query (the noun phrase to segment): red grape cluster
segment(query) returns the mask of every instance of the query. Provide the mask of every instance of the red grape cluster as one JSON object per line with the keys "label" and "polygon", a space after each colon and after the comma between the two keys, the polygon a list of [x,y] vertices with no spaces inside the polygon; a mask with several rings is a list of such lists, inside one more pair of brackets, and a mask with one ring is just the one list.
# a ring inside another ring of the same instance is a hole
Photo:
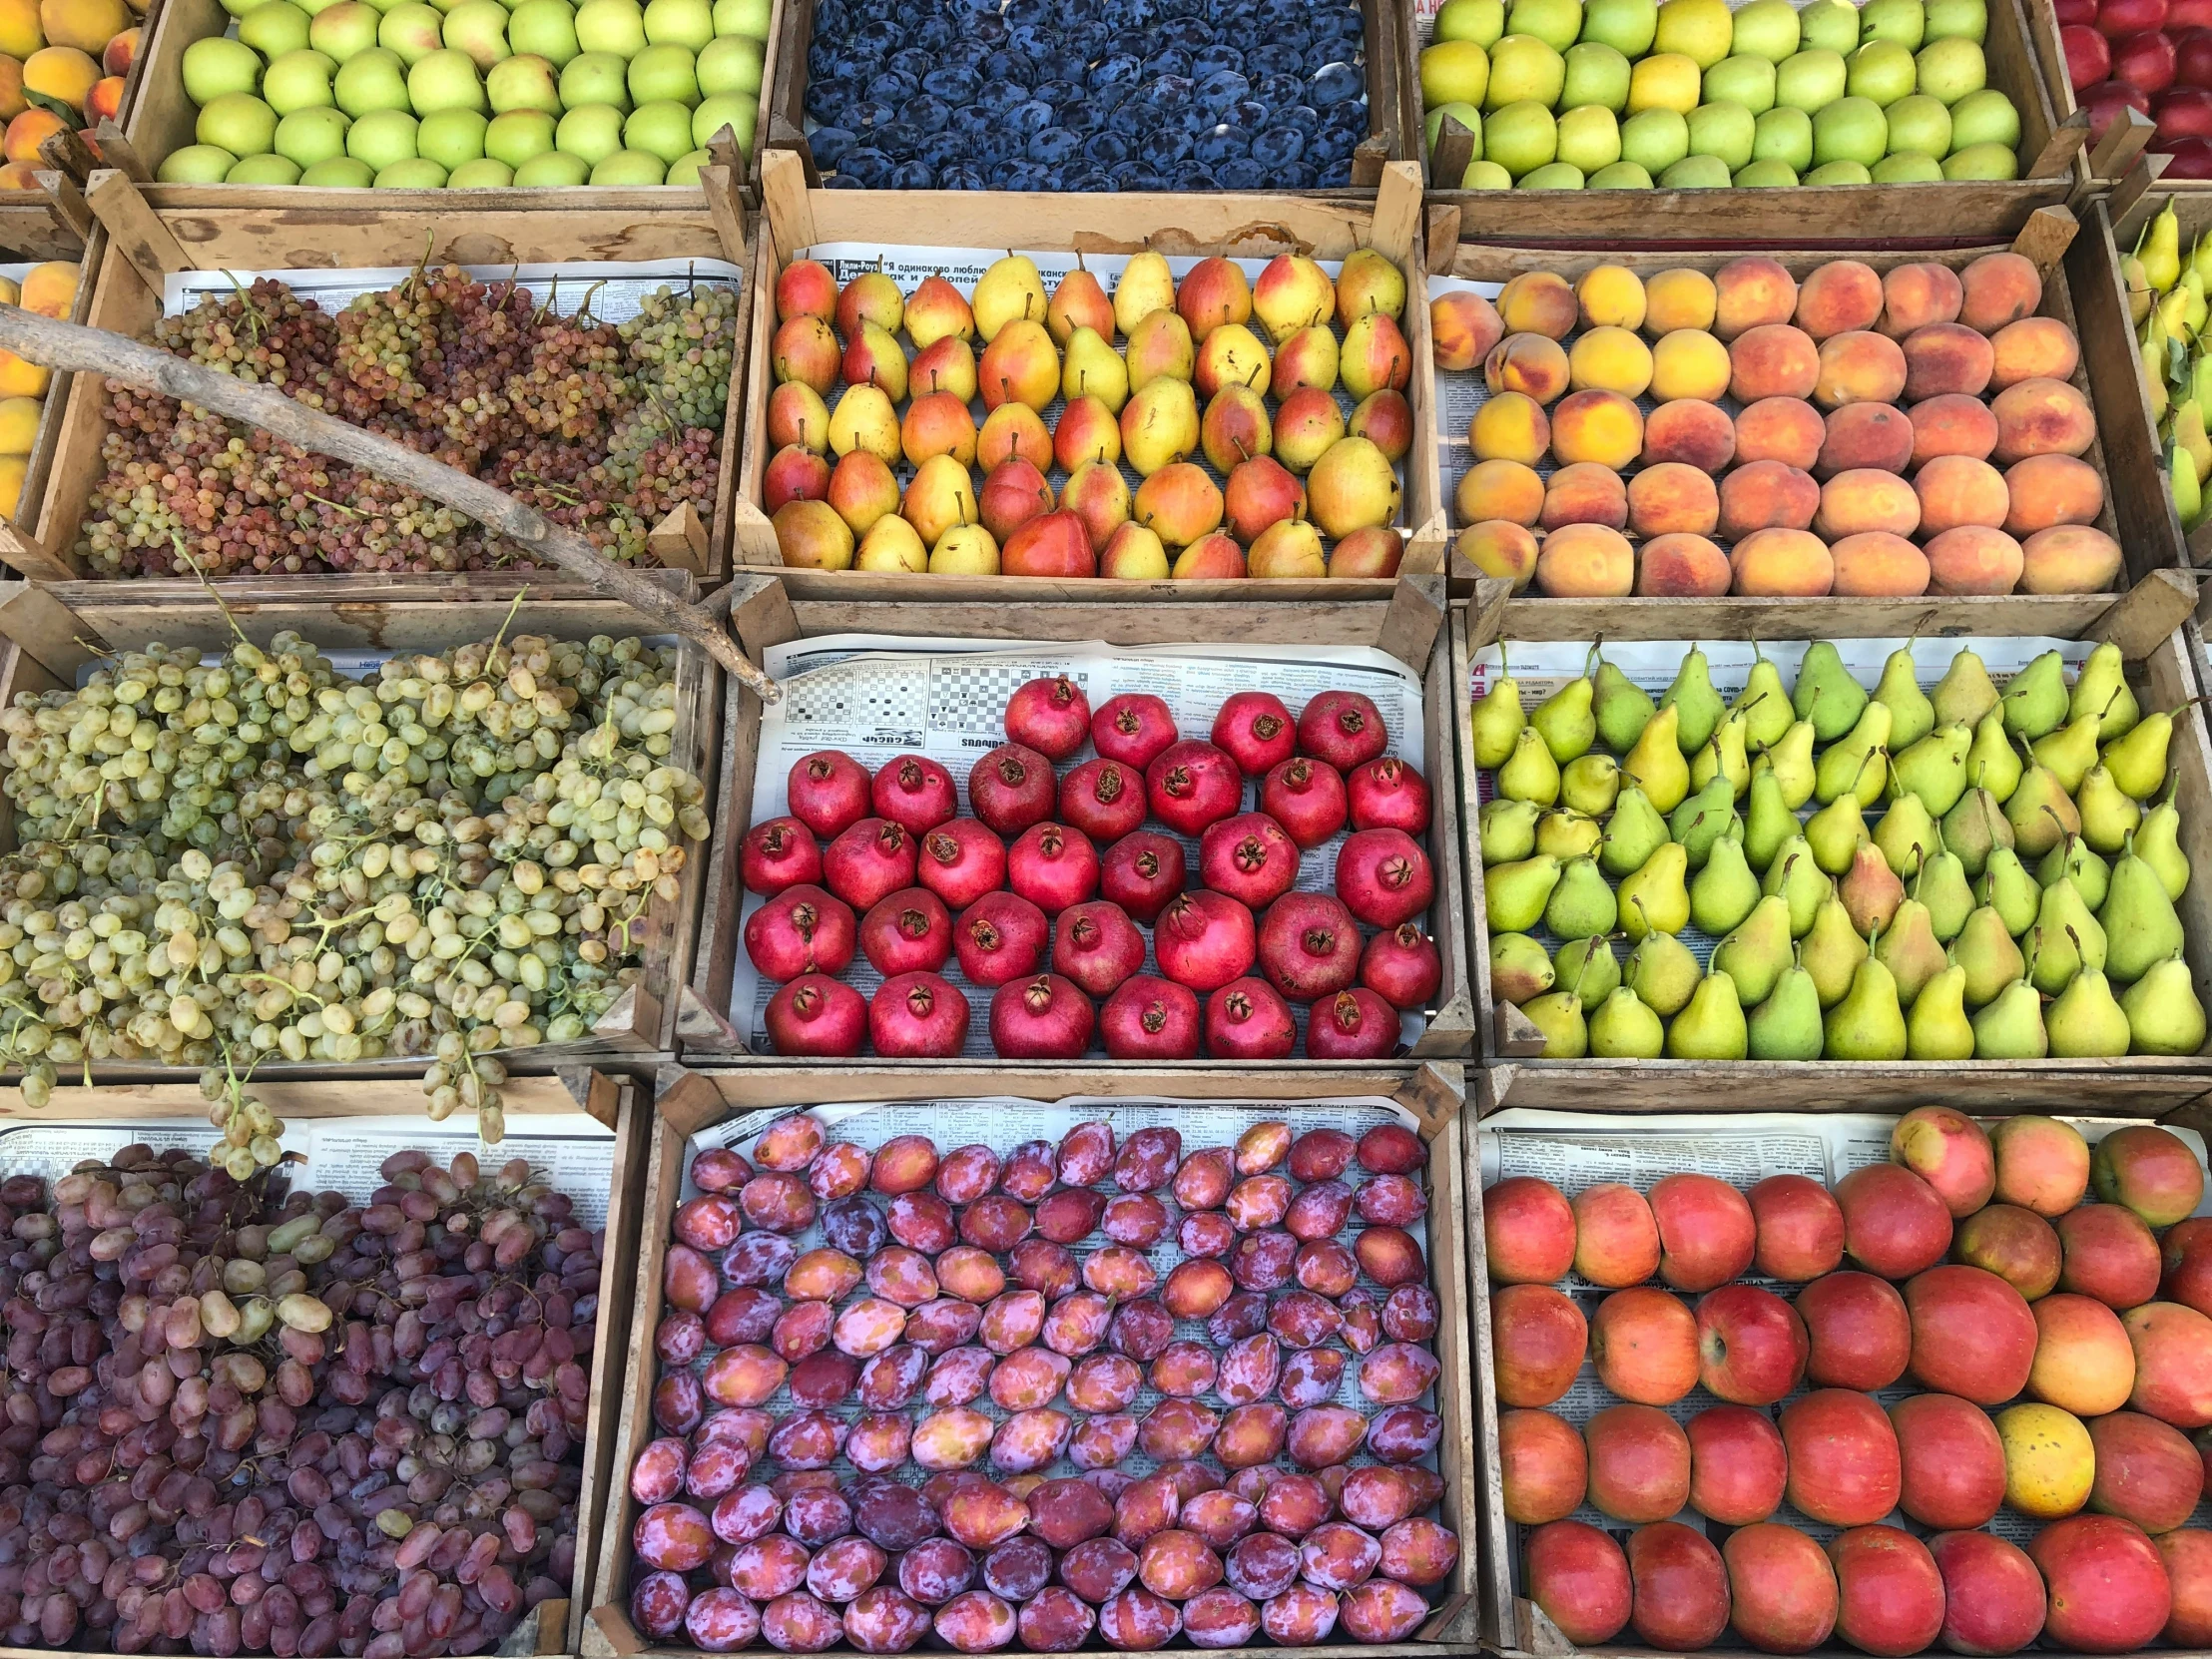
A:
{"label": "red grape cluster", "polygon": [[772,1125],[747,1159],[720,1147],[697,1153],[666,1259],[653,1438],[632,1462],[633,1624],[650,1640],[816,1652],[842,1638],[863,1652],[903,1652],[930,1634],[957,1651],[1072,1651],[1097,1633],[1114,1648],[1161,1648],[1180,1633],[1197,1646],[1322,1642],[1339,1625],[1358,1641],[1400,1641],[1428,1615],[1423,1591],[1451,1573],[1459,1541],[1429,1514],[1444,1486],[1429,1466],[1442,1419],[1421,1403],[1440,1379],[1429,1342],[1442,1316],[1413,1227],[1425,1211],[1426,1148],[1405,1128],[1294,1133],[1284,1122],[1255,1123],[1235,1145],[1183,1153],[1177,1129],[1141,1128],[1119,1143],[1103,1121],[999,1155],[979,1144],[946,1153],[910,1134],[866,1151],[801,1115]]}

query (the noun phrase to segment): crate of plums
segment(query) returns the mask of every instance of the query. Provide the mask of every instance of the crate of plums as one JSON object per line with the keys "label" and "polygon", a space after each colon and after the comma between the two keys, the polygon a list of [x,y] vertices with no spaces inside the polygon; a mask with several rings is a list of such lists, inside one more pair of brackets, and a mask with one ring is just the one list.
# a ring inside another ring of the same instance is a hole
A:
{"label": "crate of plums", "polygon": [[769,145],[802,151],[831,188],[1048,192],[1375,191],[1383,162],[1402,156],[1394,9],[1379,0],[1295,0],[1290,6],[1262,6],[1254,0],[1087,0],[1061,7],[1034,0],[979,7],[962,0],[785,0],[780,59],[764,110]]}

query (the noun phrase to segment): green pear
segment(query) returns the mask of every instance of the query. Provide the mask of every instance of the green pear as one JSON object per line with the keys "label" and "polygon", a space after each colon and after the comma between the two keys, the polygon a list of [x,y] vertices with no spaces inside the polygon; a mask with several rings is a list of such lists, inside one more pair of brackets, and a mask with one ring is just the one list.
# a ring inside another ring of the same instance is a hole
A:
{"label": "green pear", "polygon": [[1910,896],[1900,903],[1887,929],[1879,935],[1873,953],[1890,970],[1896,982],[1901,1003],[1911,1005],[1930,981],[1947,966],[1944,950],[1935,933],[1926,904]]}
{"label": "green pear", "polygon": [[1484,904],[1487,923],[1492,932],[1521,932],[1531,930],[1541,920],[1548,898],[1559,877],[1560,860],[1540,854],[1519,861],[1495,866],[1484,873]]}
{"label": "green pear", "polygon": [[1800,835],[1785,843],[1770,866],[1762,888],[1763,894],[1783,896],[1790,912],[1790,930],[1793,937],[1802,937],[1811,927],[1821,903],[1835,892],[1833,880],[1819,868],[1807,843]]}
{"label": "green pear", "polygon": [[1537,822],[1534,850],[1558,858],[1563,864],[1567,859],[1594,853],[1603,842],[1604,827],[1597,819],[1569,810],[1554,810],[1543,815]]}
{"label": "green pear", "polygon": [[2140,720],[2140,708],[2124,677],[2124,661],[2119,647],[2109,641],[2096,645],[2078,672],[2069,698],[2068,717],[2075,720],[2088,713],[2098,714],[2100,722],[2100,739],[2107,742],[2124,734]]}
{"label": "green pear", "polygon": [[2000,699],[2005,728],[2010,735],[2032,741],[2056,729],[2066,717],[2068,702],[2061,655],[2055,648],[2036,657],[2009,682]]}
{"label": "green pear", "polygon": [[1816,786],[1817,770],[1814,760],[1815,729],[1810,721],[1797,721],[1790,726],[1777,743],[1764,752],[1761,762],[1775,774],[1786,805],[1794,812],[1805,805],[1812,797]]}
{"label": "green pear", "polygon": [[2134,838],[2135,852],[2158,871],[2170,898],[2178,899],[2187,886],[2192,872],[2188,856],[2178,843],[2179,816],[2169,791],[2168,797],[2150,810],[2144,817]]}
{"label": "green pear", "polygon": [[2030,762],[2002,812],[2011,827],[2014,846],[2024,857],[2038,857],[2080,830],[2079,815],[2069,795],[2049,769],[2038,762]]}
{"label": "green pear", "polygon": [[1994,909],[1983,904],[1970,913],[1950,948],[1949,959],[1966,973],[1964,1000],[1968,1006],[1981,1007],[2000,993],[2005,985],[2025,974],[2025,959],[2013,935]]}
{"label": "green pear", "polygon": [[2182,925],[2157,871],[2145,860],[2135,854],[2130,843],[2113,864],[2105,898],[2096,915],[2108,942],[2101,965],[2118,983],[2131,983],[2183,946]]}
{"label": "green pear", "polygon": [[1590,752],[1573,759],[1563,768],[1561,778],[1561,799],[1568,808],[1593,816],[1603,815],[1614,807],[1620,788],[1619,765],[1609,756]]}
{"label": "green pear", "polygon": [[1758,643],[1754,641],[1755,661],[1742,690],[1729,706],[1731,713],[1741,712],[1745,716],[1747,737],[1754,746],[1765,749],[1777,744],[1793,723],[1794,712],[1777,666],[1759,650]]}
{"label": "green pear", "polygon": [[1973,884],[1973,895],[1977,901],[1995,910],[2015,939],[2022,936],[2034,923],[2040,908],[2041,890],[2036,876],[2030,874],[2011,848],[2000,847],[1993,849],[1981,875]]}
{"label": "green pear", "polygon": [[2197,1054],[2204,1045],[2207,1028],[2206,1013],[2196,990],[2188,964],[2178,954],[2152,967],[2121,995],[2121,1005],[2128,1018],[2134,1053],[2173,1056]]}
{"label": "green pear", "polygon": [[1599,738],[1614,755],[1624,754],[1632,747],[1656,712],[1654,700],[1614,665],[1600,658],[1594,676],[1593,710]]}
{"label": "green pear", "polygon": [[1692,869],[1702,868],[1713,842],[1733,829],[1740,831],[1741,822],[1735,811],[1733,791],[1724,777],[1715,777],[1703,791],[1684,799],[1669,818],[1670,836],[1684,846]]}
{"label": "green pear", "polygon": [[2046,995],[2056,995],[2083,965],[2106,968],[2107,940],[2104,929],[2083,902],[2070,880],[2062,879],[2045,889],[2036,924],[2030,931],[2029,981]]}
{"label": "green pear", "polygon": [[2078,972],[2043,1013],[2049,1055],[2060,1058],[2117,1057],[2127,1054],[2132,1040],[2127,1014],[2114,996],[2105,972],[2085,966]]}
{"label": "green pear", "polygon": [[1853,926],[1840,898],[1832,897],[1822,902],[1800,952],[1800,961],[1813,978],[1824,1010],[1840,1002],[1849,990],[1857,966],[1870,954],[1868,944]]}
{"label": "green pear", "polygon": [[1671,933],[1650,933],[1632,951],[1624,969],[1623,982],[1662,1017],[1672,1018],[1689,1000],[1704,973],[1692,951]]}
{"label": "green pear", "polygon": [[1664,1051],[1665,1027],[1659,1015],[1640,1000],[1632,990],[1623,985],[1610,992],[1587,1018],[1588,1051],[1599,1058],[1658,1059]]}
{"label": "green pear", "polygon": [[1691,761],[1691,781],[1693,789],[1701,789],[1718,775],[1731,784],[1733,797],[1740,800],[1749,788],[1750,766],[1746,745],[1746,722],[1741,714],[1728,714],[1722,719],[1712,737]]}
{"label": "green pear", "polygon": [[1975,1057],[1983,1059],[2016,1060],[2045,1058],[2048,1052],[2047,1035],[2042,1021],[2041,998],[2032,983],[2016,977],[1974,1015]]}
{"label": "green pear", "polygon": [[1658,705],[1660,711],[1675,710],[1678,717],[1676,737],[1681,751],[1686,757],[1703,748],[1722,718],[1723,704],[1710,679],[1708,658],[1694,644]]}
{"label": "green pear", "polygon": [[2142,809],[2136,801],[2120,790],[2107,768],[2100,764],[2089,769],[2074,793],[2076,809],[2082,825],[2082,839],[2101,853],[2116,853],[2142,823]]}
{"label": "green pear", "polygon": [[1900,1060],[1907,1055],[1907,1032],[1897,979],[1883,962],[1871,954],[1857,964],[1847,994],[1824,1014],[1824,1058],[1845,1060]]}
{"label": "green pear", "polygon": [[1653,931],[1675,933],[1688,923],[1690,906],[1686,882],[1687,856],[1680,844],[1670,842],[1659,847],[1643,865],[1622,880],[1617,893],[1622,932],[1633,942]]}
{"label": "green pear", "polygon": [[1963,1060],[1973,1057],[1975,1045],[1973,1028],[1964,1011],[1962,996],[1966,974],[1957,966],[1946,966],[1933,976],[1915,999],[1907,1021],[1907,1058],[1914,1060]]}
{"label": "green pear", "polygon": [[1785,969],[1792,965],[1794,958],[1789,902],[1778,894],[1759,898],[1749,915],[1723,938],[1712,953],[1711,970],[1726,973],[1737,983],[1740,1000],[1749,1007],[1764,1002]]}
{"label": "green pear", "polygon": [[1671,704],[1658,710],[1622,761],[1624,780],[1642,790],[1660,813],[1669,813],[1689,794],[1689,772],[1678,739],[1680,709]]}
{"label": "green pear", "polygon": [[1892,716],[1889,743],[1893,750],[1902,752],[1928,734],[1936,723],[1933,702],[1919,687],[1911,645],[1893,651],[1886,661],[1881,678],[1872,696],[1873,700],[1888,705]]}
{"label": "green pear", "polygon": [[1970,728],[1976,726],[1984,716],[1998,707],[1999,697],[1981,658],[1970,650],[1963,650],[1955,655],[1935,689],[1931,699],[1937,722],[1964,724]]}
{"label": "green pear", "polygon": [[1855,793],[1863,806],[1872,806],[1882,798],[1888,779],[1886,746],[1892,717],[1887,705],[1870,702],[1849,734],[1831,746],[1821,757],[1817,766],[1815,798],[1827,804],[1847,793]]}
{"label": "green pear", "polygon": [[2008,800],[2019,782],[2023,768],[2018,754],[2004,728],[2001,713],[1993,709],[1973,728],[1973,740],[1966,754],[1965,768],[1968,784],[1987,791],[2000,806]]}
{"label": "green pear", "polygon": [[1503,933],[1490,936],[1488,953],[1491,984],[1496,997],[1517,1006],[1552,988],[1557,979],[1553,964],[1540,943],[1528,935],[1520,933]]}
{"label": "green pear", "polygon": [[1621,982],[1621,970],[1609,939],[1601,937],[1570,940],[1560,947],[1553,959],[1555,983],[1573,986],[1588,1001],[1599,1001]]}
{"label": "green pear", "polygon": [[1840,876],[1848,870],[1859,847],[1870,840],[1861,805],[1855,795],[1846,794],[1805,822],[1804,832],[1819,868],[1833,876]]}
{"label": "green pear", "polygon": [[1503,765],[1514,752],[1515,744],[1526,723],[1521,704],[1518,682],[1508,674],[1498,679],[1470,713],[1470,730],[1474,763],[1482,770],[1493,770]]}
{"label": "green pear", "polygon": [[2050,770],[2062,789],[2070,796],[2079,789],[2088,770],[2097,763],[2097,718],[2093,715],[2085,714],[2031,744],[2030,751],[2035,761]]}
{"label": "green pear", "polygon": [[1587,1028],[1580,997],[1571,990],[1555,990],[1530,1000],[1520,1011],[1545,1037],[1541,1057],[1548,1059],[1576,1059],[1587,1054]]}
{"label": "green pear", "polygon": [[1812,976],[1800,965],[1791,965],[1779,977],[1773,990],[1751,1013],[1748,1020],[1748,1051],[1751,1058],[1763,1060],[1806,1061],[1820,1059],[1824,1040],[1819,994]]}
{"label": "green pear", "polygon": [[1940,828],[1943,843],[1957,855],[1967,876],[1978,877],[1991,850],[1998,845],[2010,847],[2016,843],[2012,825],[1987,790],[1975,789],[1969,790],[1942,820]]}
{"label": "green pear", "polygon": [[1497,790],[1508,799],[1531,801],[1547,807],[1558,801],[1561,783],[1559,768],[1540,734],[1532,728],[1524,728],[1517,736],[1511,756],[1496,773]]}
{"label": "green pear", "polygon": [[1932,928],[1937,938],[1946,944],[1957,935],[1974,904],[1974,898],[1962,866],[1954,853],[1939,844],[1936,852],[1924,861],[1913,893],[1929,907]]}
{"label": "green pear", "polygon": [[1748,1029],[1735,984],[1725,973],[1707,975],[1699,983],[1688,1004],[1674,1018],[1667,1030],[1666,1054],[1671,1058],[1697,1060],[1741,1060],[1748,1056]]}
{"label": "green pear", "polygon": [[1535,849],[1537,825],[1543,811],[1536,803],[1498,798],[1484,804],[1478,815],[1478,843],[1484,867],[1525,858]]}
{"label": "green pear", "polygon": [[[2101,908],[2109,889],[2110,865],[2078,836],[2070,836],[2045,854],[2035,867],[2033,879],[2040,886],[2048,886],[2064,876],[2071,878],[2084,903],[2093,911]],[[2032,920],[2015,928],[2015,935],[2021,933]],[[2029,902],[2038,904],[2040,895],[2037,891]],[[2006,909],[2007,920],[2011,919],[2015,911]]]}
{"label": "green pear", "polygon": [[1890,788],[1894,796],[1915,798],[1936,819],[1949,811],[1965,790],[1968,780],[1968,758],[1973,740],[1972,733],[1962,725],[1946,725],[1935,729],[1896,756],[1892,764]]}
{"label": "green pear", "polygon": [[2155,712],[2144,717],[2129,731],[2103,748],[2103,763],[2119,787],[2137,801],[2147,800],[2163,788],[2166,778],[2173,720],[2190,706],[2185,704],[2172,711]]}
{"label": "green pear", "polygon": [[1618,879],[1635,871],[1671,836],[1668,823],[1639,788],[1623,788],[1606,828],[1606,838],[1599,852],[1600,862],[1607,874]]}
{"label": "green pear", "polygon": [[1730,834],[1717,840],[1705,865],[1689,885],[1691,921],[1704,933],[1717,938],[1731,931],[1749,915],[1761,898],[1759,880],[1750,867],[1739,838]]}
{"label": "green pear", "polygon": [[1930,809],[1918,796],[1903,795],[1888,808],[1874,830],[1873,842],[1899,877],[1910,880],[1917,875],[1926,857],[1932,854],[1938,842],[1939,831]]}
{"label": "green pear", "polygon": [[1754,868],[1763,872],[1771,867],[1773,858],[1784,842],[1798,833],[1799,822],[1784,801],[1779,785],[1770,771],[1757,773],[1752,780],[1745,820],[1744,839],[1746,854]]}
{"label": "green pear", "polygon": [[1541,735],[1554,761],[1562,766],[1588,752],[1596,738],[1596,726],[1592,707],[1594,688],[1587,676],[1569,681],[1537,707],[1529,717],[1529,724]]}
{"label": "green pear", "polygon": [[1564,863],[1547,901],[1543,917],[1546,928],[1557,938],[1578,938],[1609,934],[1618,920],[1616,898],[1593,857],[1584,854]]}
{"label": "green pear", "polygon": [[1810,721],[1823,745],[1837,741],[1858,722],[1870,697],[1843,666],[1837,647],[1830,641],[1817,641],[1809,647],[1802,661],[1793,694],[1793,708],[1799,719]]}

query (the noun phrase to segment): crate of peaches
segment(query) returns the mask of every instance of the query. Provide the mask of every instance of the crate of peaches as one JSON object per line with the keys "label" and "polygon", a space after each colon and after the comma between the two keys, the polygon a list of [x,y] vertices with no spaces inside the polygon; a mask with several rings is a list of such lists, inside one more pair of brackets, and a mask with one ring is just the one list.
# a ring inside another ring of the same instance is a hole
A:
{"label": "crate of peaches", "polygon": [[2087,595],[2112,588],[2123,563],[2064,274],[2010,250],[1919,256],[1559,257],[1461,245],[1449,276],[1429,280],[1442,476],[1458,528],[1457,552],[1475,571],[1554,598]]}
{"label": "crate of peaches", "polygon": [[1556,1114],[1504,1111],[1484,1124],[1481,1235],[1495,1363],[1487,1454],[1495,1474],[1493,1590],[1512,1644],[1544,1652],[1630,1639],[1658,1649],[2007,1654],[2031,1647],[2090,1654],[2212,1645],[2212,1525],[2201,1446],[2212,1414],[2212,1250],[2201,1139],[2145,1123],[2008,1116],[1984,1124],[1947,1105],[1922,1105],[1899,1117],[1579,1119],[1567,1140]]}
{"label": "crate of peaches", "polygon": [[923,1643],[965,1652],[1321,1644],[1335,1635],[1398,1653],[1460,1580],[1462,1475],[1438,1467],[1438,1445],[1463,1396],[1462,1346],[1431,1284],[1426,1242],[1431,1151],[1399,1108],[1378,1100],[1298,1107],[1262,1122],[1251,1108],[1110,1105],[1110,1122],[1068,1102],[941,1101],[736,1117],[687,1139],[663,1119],[647,1199],[668,1214],[666,1239],[648,1244],[633,1398],[618,1456],[629,1486],[612,1511],[594,1622],[618,1653],[644,1648],[904,1651]]}

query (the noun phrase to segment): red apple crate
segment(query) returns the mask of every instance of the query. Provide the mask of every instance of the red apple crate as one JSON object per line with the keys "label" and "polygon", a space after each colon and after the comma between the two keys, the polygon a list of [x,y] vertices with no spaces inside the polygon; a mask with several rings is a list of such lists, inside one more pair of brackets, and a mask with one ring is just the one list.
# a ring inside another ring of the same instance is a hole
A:
{"label": "red apple crate", "polygon": [[[1233,1652],[1320,1659],[1329,1654],[1406,1659],[1472,1651],[1479,1576],[1475,1538],[1484,1501],[1474,1486],[1478,1468],[1469,1330],[1448,1315],[1481,1291],[1468,1279],[1464,1139],[1464,1077],[1456,1064],[1433,1062],[1333,1071],[1135,1070],[1104,1073],[1085,1067],[991,1065],[936,1073],[902,1063],[858,1060],[831,1071],[791,1067],[709,1071],[667,1066],[659,1073],[641,1209],[637,1302],[630,1326],[627,1382],[620,1391],[616,1468],[593,1551],[598,1567],[580,1651],[590,1659],[650,1654],[694,1659],[698,1649],[650,1642],[630,1623],[631,1532],[640,1507],[629,1490],[628,1471],[638,1448],[654,1434],[652,1396],[659,1373],[654,1343],[663,1308],[663,1272],[671,1222],[686,1177],[688,1138],[744,1113],[765,1129],[773,1114],[846,1102],[916,1103],[1006,1096],[1047,1101],[1108,1096],[1129,1101],[1230,1102],[1244,1124],[1296,1112],[1299,1103],[1380,1095],[1410,1111],[1428,1148],[1426,1237],[1432,1289],[1446,1312],[1432,1343],[1442,1369],[1434,1390],[1443,1428],[1436,1463],[1446,1485],[1440,1515],[1461,1539],[1455,1569],[1433,1592],[1433,1614],[1412,1638],[1397,1644],[1358,1645],[1338,1636],[1318,1647],[1251,1646]],[[1095,1634],[1083,1654],[1112,1652]],[[829,1652],[856,1652],[841,1640]]]}

